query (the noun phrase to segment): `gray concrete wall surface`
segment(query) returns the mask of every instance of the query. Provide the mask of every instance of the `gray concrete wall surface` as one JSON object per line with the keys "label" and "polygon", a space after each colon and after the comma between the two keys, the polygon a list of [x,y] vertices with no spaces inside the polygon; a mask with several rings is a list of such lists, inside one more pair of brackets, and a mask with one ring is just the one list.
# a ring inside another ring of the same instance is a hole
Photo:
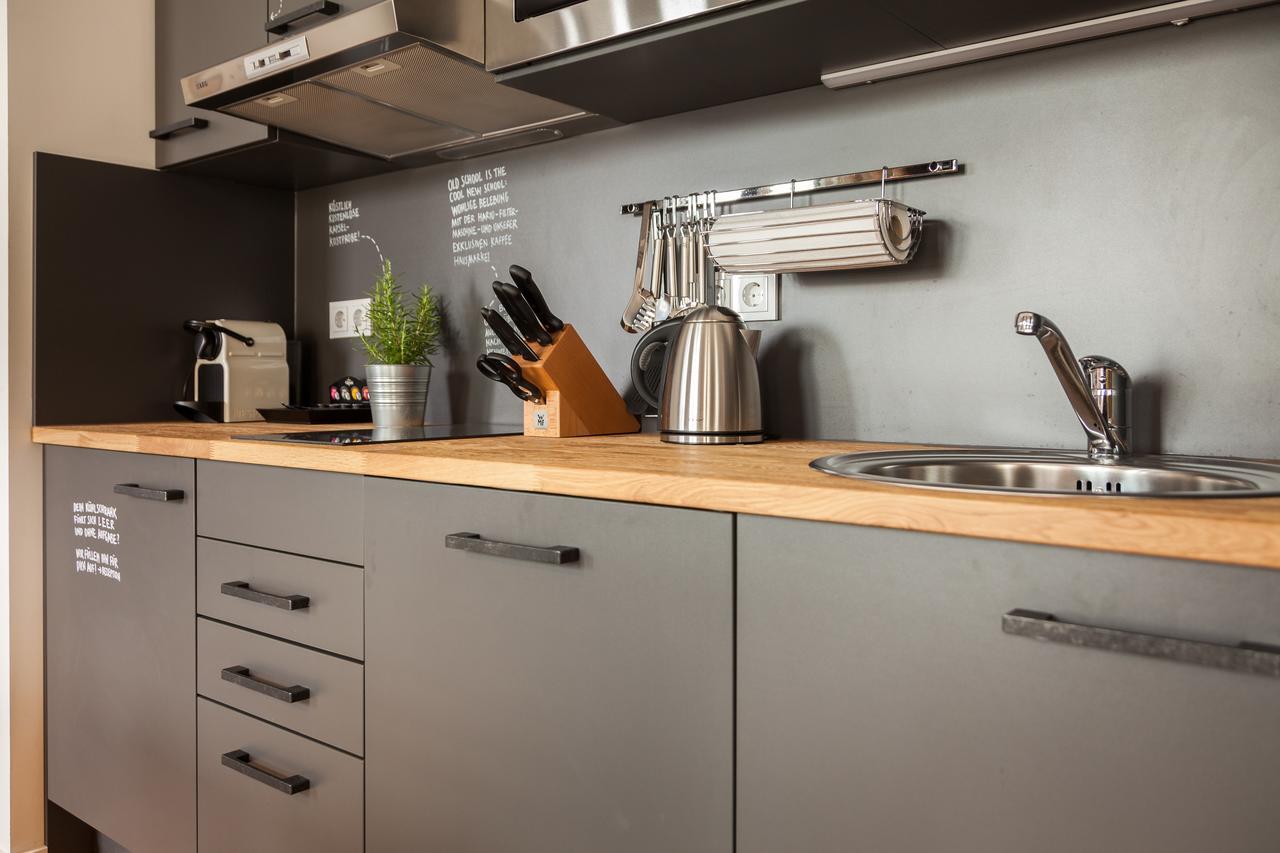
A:
{"label": "gray concrete wall surface", "polygon": [[[362,296],[376,274],[379,246],[411,287],[427,280],[446,298],[451,334],[435,371],[429,414],[435,420],[519,420],[519,403],[503,388],[480,378],[472,366],[483,345],[478,308],[489,301],[493,274],[516,262],[533,270],[555,311],[576,326],[621,389],[635,338],[618,327],[631,284],[639,220],[618,215],[621,203],[700,189],[726,189],[956,156],[965,164],[964,174],[894,185],[889,195],[930,212],[924,245],[915,262],[900,268],[786,276],[782,282],[781,321],[760,324],[767,427],[789,437],[848,438],[911,442],[1084,447],[1082,432],[1037,344],[1012,332],[1014,313],[1029,308],[1055,319],[1080,355],[1099,353],[1122,361],[1137,381],[1138,434],[1146,449],[1280,458],[1280,9],[1274,6],[841,91],[813,88],[661,119],[548,145],[302,192],[297,203],[297,326],[307,345],[315,388],[364,364],[349,340],[327,340],[327,302]],[[490,246],[490,263],[465,264],[452,232],[449,181],[484,169],[501,182],[517,223],[508,245]],[[800,205],[875,195],[870,188],[804,197]]]}

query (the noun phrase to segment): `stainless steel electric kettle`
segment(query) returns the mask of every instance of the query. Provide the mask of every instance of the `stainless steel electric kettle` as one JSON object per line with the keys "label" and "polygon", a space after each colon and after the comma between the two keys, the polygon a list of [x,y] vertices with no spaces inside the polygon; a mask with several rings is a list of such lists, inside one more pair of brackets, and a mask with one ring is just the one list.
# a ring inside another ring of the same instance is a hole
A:
{"label": "stainless steel electric kettle", "polygon": [[[759,332],[748,329],[736,313],[720,306],[703,306],[653,329],[638,343],[631,367],[635,389],[650,404],[658,409],[661,440],[686,444],[724,444],[757,443],[763,440],[759,378],[756,360]],[[643,353],[652,353],[658,344],[666,342],[665,359],[658,395],[654,395],[646,380]]]}

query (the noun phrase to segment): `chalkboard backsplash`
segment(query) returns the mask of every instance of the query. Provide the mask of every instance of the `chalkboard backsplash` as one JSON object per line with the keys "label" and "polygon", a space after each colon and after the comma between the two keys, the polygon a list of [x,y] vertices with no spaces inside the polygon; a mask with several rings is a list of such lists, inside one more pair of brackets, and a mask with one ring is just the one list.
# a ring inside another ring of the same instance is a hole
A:
{"label": "chalkboard backsplash", "polygon": [[[574,324],[620,389],[635,340],[618,326],[633,276],[639,220],[618,214],[622,203],[703,188],[730,188],[956,155],[967,165],[961,176],[891,185],[889,195],[930,212],[922,247],[914,262],[899,268],[783,276],[780,321],[760,324],[766,427],[789,437],[858,438],[919,442],[1080,447],[1082,435],[1041,353],[1012,331],[1018,310],[1044,312],[1068,331],[1078,352],[1100,352],[1124,362],[1136,379],[1138,441],[1168,452],[1280,457],[1280,294],[1280,155],[1280,102],[1268,90],[1280,76],[1280,6],[832,93],[819,87],[638,124],[540,147],[301,192],[297,198],[297,328],[307,347],[309,384],[317,393],[336,377],[362,370],[353,340],[328,340],[328,301],[354,299],[368,291],[384,253],[408,287],[427,281],[445,298],[447,350],[437,361],[428,415],[437,421],[519,420],[519,402],[474,372],[484,335],[478,309],[492,299],[491,282],[515,262],[533,270],[555,313]],[[874,196],[876,188],[796,199],[802,204]]]}

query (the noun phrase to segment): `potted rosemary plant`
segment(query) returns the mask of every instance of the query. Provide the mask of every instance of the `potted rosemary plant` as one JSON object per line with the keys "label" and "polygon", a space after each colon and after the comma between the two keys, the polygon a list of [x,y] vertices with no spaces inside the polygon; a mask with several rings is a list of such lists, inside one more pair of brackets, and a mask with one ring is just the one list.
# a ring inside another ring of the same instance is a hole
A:
{"label": "potted rosemary plant", "polygon": [[365,329],[357,330],[368,357],[367,372],[372,416],[375,427],[421,426],[425,421],[426,405],[432,368],[430,357],[438,352],[441,333],[440,303],[425,283],[417,295],[407,300],[387,260],[373,286]]}

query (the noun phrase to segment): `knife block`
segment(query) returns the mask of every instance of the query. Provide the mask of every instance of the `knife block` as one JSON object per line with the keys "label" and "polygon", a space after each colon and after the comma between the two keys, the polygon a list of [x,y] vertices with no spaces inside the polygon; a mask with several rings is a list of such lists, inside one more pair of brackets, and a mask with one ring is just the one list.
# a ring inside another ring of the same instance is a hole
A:
{"label": "knife block", "polygon": [[638,432],[640,423],[627,411],[625,403],[581,338],[571,325],[566,325],[548,346],[541,348],[539,362],[530,362],[516,356],[524,375],[543,391],[545,402],[540,404],[524,403],[524,435],[561,438]]}

